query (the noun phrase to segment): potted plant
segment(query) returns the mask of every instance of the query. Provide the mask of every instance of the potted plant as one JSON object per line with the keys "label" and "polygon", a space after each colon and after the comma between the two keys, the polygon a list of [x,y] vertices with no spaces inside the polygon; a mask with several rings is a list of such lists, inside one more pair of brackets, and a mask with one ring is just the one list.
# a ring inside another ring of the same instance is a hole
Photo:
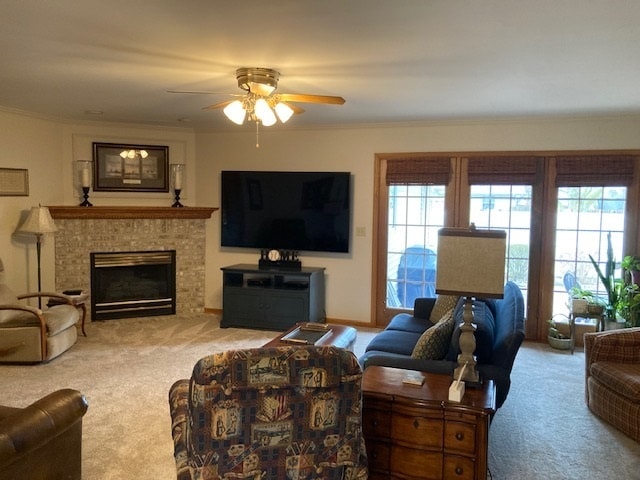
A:
{"label": "potted plant", "polygon": [[640,286],[640,256],[630,255],[626,255],[621,262],[621,266],[625,272],[627,272],[630,278],[629,277],[629,282]]}
{"label": "potted plant", "polygon": [[627,327],[633,327],[640,326],[640,286],[635,283],[625,283],[621,290],[617,306],[617,315],[625,321]]}
{"label": "potted plant", "polygon": [[557,317],[561,316],[566,321],[565,324],[569,324],[569,318],[562,314],[557,314],[548,321],[549,326],[548,333],[548,342],[551,347],[562,350],[568,350],[573,348],[574,344],[574,340],[569,333],[568,335],[561,332],[561,331],[558,327]]}
{"label": "potted plant", "polygon": [[590,254],[589,257],[607,294],[607,303],[605,306],[605,316],[608,321],[615,321],[616,317],[616,313],[621,287],[623,283],[621,279],[616,279],[615,276],[616,263],[611,242],[611,231],[607,236],[608,243],[607,254],[607,259],[604,271],[600,268],[600,266]]}

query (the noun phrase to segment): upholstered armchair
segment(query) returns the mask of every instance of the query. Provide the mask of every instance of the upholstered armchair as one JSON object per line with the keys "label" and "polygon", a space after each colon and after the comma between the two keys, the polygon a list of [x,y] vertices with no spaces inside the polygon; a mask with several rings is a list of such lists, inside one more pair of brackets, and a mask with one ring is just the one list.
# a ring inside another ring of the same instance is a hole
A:
{"label": "upholstered armchair", "polygon": [[169,398],[177,475],[180,480],[236,478],[285,479],[297,480],[309,478],[362,480],[367,478],[366,453],[361,428],[361,370],[353,353],[334,347],[288,346],[284,347],[234,350],[205,357],[196,363],[191,379],[177,381],[170,389]]}
{"label": "upholstered armchair", "polygon": [[[79,319],[79,313],[72,300],[64,295],[52,292],[40,292],[17,295],[6,285],[5,280],[4,265],[0,259],[0,363],[34,363],[48,361],[58,356],[70,348],[77,340],[76,324]],[[32,307],[23,300],[32,298],[50,298],[55,299],[62,304],[43,309]]]}
{"label": "upholstered armchair", "polygon": [[640,328],[629,328],[602,332],[584,334],[584,340],[586,376],[585,391],[587,404],[590,410],[601,418],[637,441],[640,441]]}
{"label": "upholstered armchair", "polygon": [[88,406],[85,397],[78,391],[70,389],[62,389],[52,393],[23,408],[0,406],[0,480],[28,479],[33,480],[81,480],[81,469],[82,420]]}

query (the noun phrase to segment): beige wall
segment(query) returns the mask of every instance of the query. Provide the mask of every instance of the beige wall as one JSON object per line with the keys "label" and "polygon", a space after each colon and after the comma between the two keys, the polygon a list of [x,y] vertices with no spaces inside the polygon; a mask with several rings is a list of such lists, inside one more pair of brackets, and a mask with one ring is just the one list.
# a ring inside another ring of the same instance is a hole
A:
{"label": "beige wall", "polygon": [[[171,162],[184,161],[187,165],[187,181],[183,196],[185,205],[219,207],[219,171],[229,169],[281,170],[335,170],[352,172],[353,202],[352,235],[356,227],[364,227],[365,236],[352,236],[351,252],[347,254],[301,254],[303,265],[325,267],[327,283],[327,317],[365,323],[370,320],[373,194],[373,154],[383,152],[598,149],[640,149],[640,116],[603,117],[586,119],[539,119],[484,122],[480,121],[300,130],[293,125],[261,130],[260,148],[255,148],[255,131],[251,126],[235,127],[223,132],[194,132],[189,130],[123,125],[76,124],[44,119],[0,109],[0,167],[29,168],[31,195],[27,197],[0,197],[0,253],[5,263],[9,282],[17,290],[35,289],[35,245],[12,235],[21,217],[33,204],[79,204],[79,193],[73,186],[73,160],[91,157],[91,142],[95,141],[170,145]],[[257,263],[258,252],[220,248],[219,211],[207,223],[205,307],[222,308],[221,276],[220,267],[238,262]],[[96,205],[168,205],[171,195],[167,194],[93,193],[90,200]],[[43,249],[43,287],[54,288],[53,240],[45,238]]]}
{"label": "beige wall", "polygon": [[[303,266],[325,266],[327,284],[326,305],[327,317],[365,323],[371,320],[371,286],[374,154],[385,152],[525,150],[620,149],[636,149],[640,147],[640,117],[618,117],[613,118],[545,120],[520,120],[485,122],[467,122],[332,129],[303,130],[292,127],[261,131],[260,148],[255,148],[255,131],[249,128],[230,133],[197,133],[197,200],[200,205],[219,205],[219,179],[221,170],[230,169],[299,170],[335,170],[352,172],[353,211],[351,252],[347,255],[301,253]],[[215,221],[209,224],[207,258],[208,267],[205,304],[211,308],[222,308],[222,299],[220,267],[240,262],[257,263],[258,252],[220,247],[219,214]],[[365,237],[354,236],[356,227],[365,227]]]}

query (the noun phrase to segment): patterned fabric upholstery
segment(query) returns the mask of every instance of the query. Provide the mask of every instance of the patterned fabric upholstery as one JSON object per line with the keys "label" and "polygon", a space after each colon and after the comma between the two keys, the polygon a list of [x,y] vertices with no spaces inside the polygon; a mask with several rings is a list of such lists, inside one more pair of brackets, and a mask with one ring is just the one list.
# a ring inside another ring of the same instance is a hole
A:
{"label": "patterned fabric upholstery", "polygon": [[591,411],[635,440],[640,442],[640,327],[618,330],[585,334],[586,402]]}
{"label": "patterned fabric upholstery", "polygon": [[180,380],[172,386],[169,395],[176,466],[179,479],[326,479],[367,479],[366,454],[361,429],[361,368],[352,352],[333,347],[289,346],[286,347],[233,350],[204,357],[196,363],[190,380]]}

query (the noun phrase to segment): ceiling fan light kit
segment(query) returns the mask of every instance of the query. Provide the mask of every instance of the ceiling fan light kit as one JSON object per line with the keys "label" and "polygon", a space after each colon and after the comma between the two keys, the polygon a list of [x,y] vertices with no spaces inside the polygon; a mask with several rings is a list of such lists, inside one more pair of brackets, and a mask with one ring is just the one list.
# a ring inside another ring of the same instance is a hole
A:
{"label": "ceiling fan light kit", "polygon": [[[226,117],[236,124],[241,125],[248,119],[255,122],[257,127],[261,124],[265,126],[272,126],[279,120],[285,124],[293,114],[303,113],[305,109],[289,104],[293,102],[342,105],[345,101],[343,97],[336,96],[286,93],[275,93],[277,88],[280,75],[278,71],[268,68],[253,67],[249,68],[244,67],[236,69],[236,77],[238,86],[247,93],[241,100],[226,101],[204,107],[207,110],[222,108]],[[200,93],[205,94],[214,92],[198,92],[194,91],[182,92],[170,89],[169,93]]]}
{"label": "ceiling fan light kit", "polygon": [[245,91],[255,93],[264,96],[270,96],[277,87],[280,73],[275,70],[267,68],[240,68],[236,70],[236,76],[239,87]]}

